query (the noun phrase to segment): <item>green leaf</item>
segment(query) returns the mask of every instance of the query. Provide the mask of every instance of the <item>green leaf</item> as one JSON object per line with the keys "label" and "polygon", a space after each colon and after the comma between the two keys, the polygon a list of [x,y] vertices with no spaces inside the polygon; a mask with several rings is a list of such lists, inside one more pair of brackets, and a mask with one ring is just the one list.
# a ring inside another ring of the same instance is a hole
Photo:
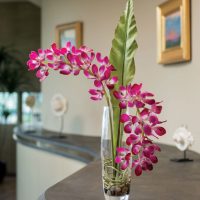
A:
{"label": "green leaf", "polygon": [[115,31],[115,36],[112,42],[112,47],[110,53],[110,61],[112,65],[116,68],[116,72],[112,74],[119,77],[119,81],[117,85],[117,89],[120,85],[126,85],[132,82],[135,72],[135,68],[134,55],[137,48],[136,38],[137,32],[136,22],[135,19],[133,7],[133,1],[131,0],[127,0],[127,3],[126,8],[123,15],[122,15]]}
{"label": "green leaf", "polygon": [[[135,68],[134,55],[137,48],[136,38],[137,34],[136,19],[135,21],[134,11],[133,0],[127,0],[126,8],[123,15],[122,15],[115,31],[115,36],[112,42],[112,47],[110,53],[110,61],[112,65],[116,68],[116,71],[111,75],[116,76],[117,76],[119,80],[117,85],[116,85],[115,89],[118,89],[121,85],[125,86],[131,83],[134,77],[135,72]],[[122,137],[123,131],[123,126],[119,123],[120,117],[121,113],[122,115],[122,110],[118,108],[119,109],[113,109],[113,120],[114,138],[113,145],[114,149],[118,146],[122,145],[121,144]],[[113,95],[111,90],[110,96],[110,100],[113,107],[118,107],[119,102]]]}

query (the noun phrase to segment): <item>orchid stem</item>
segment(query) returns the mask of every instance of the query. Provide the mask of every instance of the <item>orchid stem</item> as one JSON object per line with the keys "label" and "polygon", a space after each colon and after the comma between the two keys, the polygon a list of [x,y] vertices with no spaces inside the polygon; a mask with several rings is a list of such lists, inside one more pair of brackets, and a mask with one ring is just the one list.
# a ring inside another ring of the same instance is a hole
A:
{"label": "orchid stem", "polygon": [[112,154],[112,163],[114,168],[115,166],[115,159],[116,153],[115,154],[116,149],[115,151],[114,138],[114,132],[112,120],[112,112],[111,108],[112,110],[112,105],[110,101],[109,97],[105,89],[104,84],[103,87],[105,94],[106,99],[109,110],[109,119],[110,123],[111,137]]}

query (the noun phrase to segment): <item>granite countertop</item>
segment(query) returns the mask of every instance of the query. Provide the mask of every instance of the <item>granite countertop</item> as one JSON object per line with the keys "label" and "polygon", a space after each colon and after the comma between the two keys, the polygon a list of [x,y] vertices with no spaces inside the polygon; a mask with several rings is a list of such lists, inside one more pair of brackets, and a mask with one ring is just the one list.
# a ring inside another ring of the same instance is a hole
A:
{"label": "granite countertop", "polygon": [[[162,151],[159,156],[159,164],[155,165],[153,172],[142,173],[144,174],[140,177],[133,177],[132,182],[131,189],[130,200],[200,200],[200,155],[196,153],[192,152],[188,152],[188,156],[194,160],[194,162],[182,163],[178,163],[170,161],[170,158],[181,158],[181,153],[174,147],[165,145],[161,145]],[[46,191],[41,199],[46,200],[104,200],[102,185],[101,174],[101,168],[100,159],[91,163],[87,166],[76,173],[67,178],[62,181],[51,187]]]}
{"label": "granite countertop", "polygon": [[59,136],[58,133],[38,128],[35,130],[29,130],[23,127],[15,127],[13,137],[16,141],[24,145],[29,146],[29,147],[38,149],[69,158],[72,158],[81,161],[85,163],[89,163],[100,158],[100,137],[86,136],[74,134],[70,134],[70,133],[63,135]]}

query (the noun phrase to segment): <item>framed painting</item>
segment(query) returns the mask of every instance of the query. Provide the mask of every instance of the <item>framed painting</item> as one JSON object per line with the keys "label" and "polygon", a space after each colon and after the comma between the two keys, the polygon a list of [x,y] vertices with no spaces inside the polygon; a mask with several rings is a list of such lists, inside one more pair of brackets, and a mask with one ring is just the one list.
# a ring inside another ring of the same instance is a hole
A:
{"label": "framed painting", "polygon": [[162,4],[157,7],[157,31],[158,57],[158,63],[163,64],[170,64],[174,63],[190,61],[191,59],[191,27],[190,23],[191,19],[190,14],[190,7],[191,3],[190,0],[169,0]]}
{"label": "framed painting", "polygon": [[56,43],[58,46],[59,47],[64,47],[69,40],[72,44],[73,45],[77,47],[77,48],[81,46],[82,44],[82,23],[80,22],[73,22],[75,23],[71,23],[59,25],[56,28]]}

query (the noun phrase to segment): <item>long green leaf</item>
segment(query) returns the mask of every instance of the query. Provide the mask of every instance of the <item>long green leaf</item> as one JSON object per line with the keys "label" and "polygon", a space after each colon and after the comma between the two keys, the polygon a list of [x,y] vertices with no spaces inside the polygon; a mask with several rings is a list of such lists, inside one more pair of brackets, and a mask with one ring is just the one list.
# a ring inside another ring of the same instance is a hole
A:
{"label": "long green leaf", "polygon": [[[135,68],[134,55],[137,48],[136,38],[137,32],[136,22],[133,8],[134,8],[133,4],[133,0],[127,0],[126,8],[123,15],[122,15],[115,31],[115,36],[112,42],[112,47],[110,53],[110,61],[112,65],[116,68],[116,71],[111,75],[117,76],[119,80],[117,85],[116,85],[115,89],[117,89],[122,85],[127,85],[132,82],[135,72]],[[113,109],[113,117],[114,139],[113,144],[114,148],[121,145],[122,136],[123,128],[120,124],[119,122],[120,116],[122,111],[119,109]],[[111,91],[110,98],[112,106],[118,106],[118,102],[115,98]]]}
{"label": "long green leaf", "polygon": [[112,42],[112,47],[110,53],[110,61],[112,65],[116,68],[116,72],[113,73],[113,75],[117,75],[119,79],[117,86],[123,85],[127,85],[128,84],[133,80],[135,72],[135,66],[134,57],[135,51],[137,48],[137,44],[135,38],[136,40],[137,30],[136,23],[133,8],[133,0],[128,0],[127,3],[126,8],[123,15],[122,15],[115,31],[115,36]]}

